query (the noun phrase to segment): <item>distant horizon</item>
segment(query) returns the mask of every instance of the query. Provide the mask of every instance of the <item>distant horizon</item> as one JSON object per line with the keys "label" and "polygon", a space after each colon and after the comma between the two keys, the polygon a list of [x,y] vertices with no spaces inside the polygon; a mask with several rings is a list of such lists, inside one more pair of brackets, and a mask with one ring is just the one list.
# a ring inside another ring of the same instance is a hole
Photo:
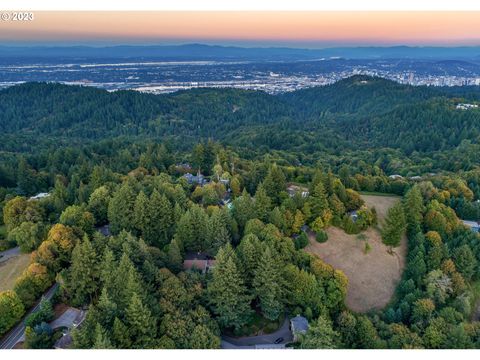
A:
{"label": "distant horizon", "polygon": [[279,12],[273,11],[253,12],[51,12],[34,12],[34,21],[0,21],[0,44],[6,46],[87,46],[98,47],[128,45],[148,46],[159,45],[175,45],[197,43],[212,45],[244,47],[281,47],[311,49],[323,49],[337,47],[391,47],[398,46],[421,47],[469,47],[480,46],[480,12],[341,12]]}
{"label": "distant horizon", "polygon": [[0,42],[0,47],[25,48],[33,48],[37,47],[42,48],[64,48],[75,47],[98,48],[123,47],[163,47],[200,46],[213,47],[234,48],[253,49],[257,48],[266,49],[281,49],[314,50],[323,50],[341,48],[360,48],[376,48],[380,49],[399,48],[426,49],[425,48],[451,49],[460,48],[480,48],[480,44],[465,45],[461,44],[442,45],[434,44],[411,45],[407,44],[394,44],[390,45],[372,44],[354,44],[348,45],[342,44],[318,47],[299,46],[276,44],[265,44],[221,43],[213,43],[192,40],[183,42],[152,42],[148,43],[140,42],[97,43],[88,43],[78,42],[68,43],[64,42],[46,43],[18,43]]}

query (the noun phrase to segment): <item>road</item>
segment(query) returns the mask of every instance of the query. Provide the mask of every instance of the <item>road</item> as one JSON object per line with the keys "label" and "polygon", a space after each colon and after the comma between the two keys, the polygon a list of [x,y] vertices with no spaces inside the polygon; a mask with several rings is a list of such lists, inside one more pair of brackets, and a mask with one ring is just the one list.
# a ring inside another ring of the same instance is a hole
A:
{"label": "road", "polygon": [[18,255],[20,255],[20,248],[18,247],[14,247],[16,248],[13,248],[0,252],[0,263],[7,261],[9,259]]}
{"label": "road", "polygon": [[223,336],[222,339],[225,344],[225,349],[229,345],[245,348],[250,347],[254,348],[256,344],[257,345],[274,344],[275,340],[279,338],[283,338],[282,344],[290,343],[293,339],[292,334],[289,327],[289,318],[285,316],[285,320],[281,327],[274,333],[256,336],[238,338],[234,338]]}
{"label": "road", "polygon": [[[35,312],[39,309],[41,300],[22,318],[22,319],[16,327],[6,334],[0,343],[0,349],[13,349],[16,344],[21,341],[21,340],[24,335],[25,330],[24,319],[30,314]],[[56,283],[45,293],[43,294],[42,298],[49,300],[51,300],[54,294],[58,287],[58,284]]]}

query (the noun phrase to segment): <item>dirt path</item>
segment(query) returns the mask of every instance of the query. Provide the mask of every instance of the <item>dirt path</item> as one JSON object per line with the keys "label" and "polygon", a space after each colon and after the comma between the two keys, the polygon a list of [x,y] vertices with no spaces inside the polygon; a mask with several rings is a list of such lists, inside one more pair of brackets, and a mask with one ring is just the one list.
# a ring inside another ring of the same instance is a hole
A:
{"label": "dirt path", "polygon": [[[405,264],[406,248],[406,238],[402,239],[402,242],[393,255],[388,253],[388,249],[382,242],[378,229],[370,228],[363,232],[367,239],[371,249],[367,254],[364,253],[365,241],[358,239],[356,235],[348,235],[342,229],[331,227],[326,231],[330,239],[322,244],[317,242],[313,236],[308,237],[310,242],[306,250],[317,255],[326,262],[343,271],[349,279],[349,284],[347,290],[346,303],[349,308],[357,312],[365,312],[370,310],[383,308],[390,300],[400,279]],[[400,198],[368,195],[363,197],[369,207],[375,206],[379,218],[382,222],[387,211]]]}

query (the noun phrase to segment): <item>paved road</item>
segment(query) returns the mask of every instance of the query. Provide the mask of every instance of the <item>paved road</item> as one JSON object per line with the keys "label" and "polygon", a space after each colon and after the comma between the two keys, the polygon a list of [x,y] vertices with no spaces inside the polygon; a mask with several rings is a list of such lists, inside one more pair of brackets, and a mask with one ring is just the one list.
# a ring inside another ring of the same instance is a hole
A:
{"label": "paved road", "polygon": [[18,247],[14,247],[16,248],[13,248],[0,252],[0,263],[4,262],[13,257],[20,255],[20,248]]}
{"label": "paved road", "polygon": [[289,319],[290,318],[286,317],[284,322],[280,328],[276,332],[269,334],[248,337],[238,338],[234,338],[223,336],[222,339],[224,341],[224,345],[228,348],[227,346],[231,345],[243,347],[250,347],[254,348],[256,344],[257,345],[274,344],[275,340],[281,337],[285,339],[281,342],[284,344],[291,342],[293,339],[292,334],[289,328]]}
{"label": "paved road", "polygon": [[[24,317],[16,327],[6,334],[0,343],[0,349],[13,349],[16,344],[21,341],[24,336],[25,329],[24,320],[28,315],[37,311],[40,305],[40,300]],[[42,297],[50,301],[58,287],[58,285],[56,282]]]}

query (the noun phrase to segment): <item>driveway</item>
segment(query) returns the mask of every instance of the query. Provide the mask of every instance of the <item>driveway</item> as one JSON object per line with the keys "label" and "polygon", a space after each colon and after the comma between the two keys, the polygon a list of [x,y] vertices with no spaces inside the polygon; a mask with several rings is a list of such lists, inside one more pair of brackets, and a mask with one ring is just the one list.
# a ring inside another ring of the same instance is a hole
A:
{"label": "driveway", "polygon": [[4,262],[13,257],[20,255],[20,249],[17,245],[17,247],[13,248],[0,252],[0,263],[3,262]]}
{"label": "driveway", "polygon": [[250,347],[255,348],[255,345],[259,345],[274,344],[275,340],[281,337],[283,338],[282,345],[291,342],[293,338],[291,331],[289,327],[290,319],[285,316],[285,320],[281,327],[274,333],[248,337],[236,338],[222,336],[222,345],[227,346],[224,348],[232,348],[231,345],[239,347]]}

